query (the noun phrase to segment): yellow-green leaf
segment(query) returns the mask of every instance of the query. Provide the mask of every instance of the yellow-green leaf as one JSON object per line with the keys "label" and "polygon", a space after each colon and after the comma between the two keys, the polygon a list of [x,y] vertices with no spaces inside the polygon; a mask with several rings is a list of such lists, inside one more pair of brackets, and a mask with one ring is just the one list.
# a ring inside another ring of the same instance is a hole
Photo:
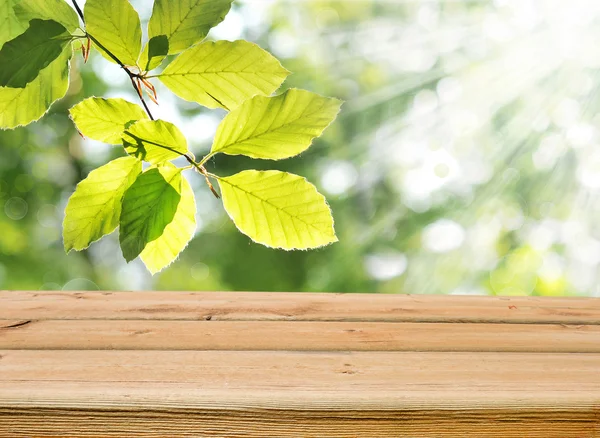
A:
{"label": "yellow-green leaf", "polygon": [[185,248],[194,235],[196,228],[196,219],[195,221],[196,207],[194,194],[188,181],[183,177],[181,177],[181,197],[172,221],[165,227],[161,236],[149,242],[139,256],[149,271],[154,275],[172,263]]}
{"label": "yellow-green leaf", "polygon": [[204,39],[211,28],[223,21],[231,6],[232,0],[155,0],[152,15],[148,26],[149,38],[163,35],[167,37],[169,43],[168,54],[176,54],[196,44]]}
{"label": "yellow-green leaf", "polygon": [[187,142],[184,136],[178,128],[171,123],[160,120],[141,120],[129,126],[122,136],[123,145],[129,154],[141,160],[154,164],[160,164],[177,158],[188,152]]}
{"label": "yellow-green leaf", "polygon": [[18,4],[18,0],[0,0],[0,48],[5,42],[13,39],[24,32],[27,28],[27,22],[20,21],[15,14],[14,10],[14,6]]}
{"label": "yellow-green leaf", "polygon": [[229,110],[235,108],[253,95],[269,95],[278,89],[289,73],[276,58],[255,44],[245,41],[209,41],[188,49],[177,57],[158,77],[173,93],[186,100],[193,101],[210,108],[222,107]]}
{"label": "yellow-green leaf", "polygon": [[143,254],[143,260],[153,273],[158,271],[171,263],[184,248],[192,237],[195,231],[195,201],[189,185],[182,177],[181,170],[171,165],[167,165],[149,169],[140,175],[136,181],[125,193],[120,222],[120,242],[123,255],[128,262]]}
{"label": "yellow-green leaf", "polygon": [[264,171],[248,170],[229,177],[218,178],[225,209],[239,230],[256,242],[271,247],[286,249],[306,249],[320,247],[337,241],[335,234],[331,212],[324,198],[313,185],[300,176],[278,171]]}
{"label": "yellow-green leaf", "polygon": [[123,157],[112,161],[94,170],[82,181],[77,186],[76,190],[70,198],[65,211],[65,217],[63,225],[63,237],[65,249],[68,253],[71,249],[80,250],[87,248],[91,243],[114,231],[119,224],[122,199],[125,192],[133,183],[141,172],[142,168],[141,162],[131,157]]}
{"label": "yellow-green leaf", "polygon": [[59,57],[70,41],[71,37],[63,25],[52,20],[33,19],[29,23],[29,27],[24,33],[5,43],[0,50],[0,86],[14,88],[23,88],[37,77],[41,71]]}
{"label": "yellow-green leaf", "polygon": [[[86,21],[86,30],[92,36],[105,48],[120,60],[124,65],[135,66],[141,51],[141,39],[142,35],[139,15],[127,0],[87,0],[84,9],[84,14]],[[117,62],[100,47],[95,43],[96,48],[102,53],[104,57],[112,62]]]}
{"label": "yellow-green leaf", "polygon": [[79,19],[74,9],[70,7],[65,0],[19,0],[14,8],[16,16],[22,22],[26,23],[33,19],[53,20],[63,25],[68,31],[72,32],[79,27]]}
{"label": "yellow-green leaf", "polygon": [[230,155],[244,155],[254,158],[278,160],[294,156],[309,148],[314,138],[318,137],[336,117],[341,107],[341,101],[333,98],[328,98],[305,90],[291,89],[282,94],[274,97],[255,96],[227,115],[219,125],[212,148],[211,153],[224,153]]}
{"label": "yellow-green leaf", "polygon": [[102,98],[92,97],[82,101],[70,109],[70,114],[79,131],[85,136],[89,138],[111,144],[121,144],[123,133],[128,126],[137,121],[148,118],[144,110],[139,106],[119,98],[112,98],[108,99]]}
{"label": "yellow-green leaf", "polygon": [[67,47],[62,54],[47,67],[43,69],[35,80],[27,84],[25,88],[16,88],[0,87],[0,129],[9,129],[28,124],[42,117],[54,102],[64,96],[67,92],[69,80],[69,60],[72,54],[71,49]]}

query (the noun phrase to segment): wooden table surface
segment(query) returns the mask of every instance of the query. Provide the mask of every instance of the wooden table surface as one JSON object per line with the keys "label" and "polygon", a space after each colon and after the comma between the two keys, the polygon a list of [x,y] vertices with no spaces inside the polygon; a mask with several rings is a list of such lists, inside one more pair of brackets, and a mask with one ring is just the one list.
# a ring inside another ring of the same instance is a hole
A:
{"label": "wooden table surface", "polygon": [[600,299],[562,298],[515,298],[378,295],[151,292],[0,292],[0,437],[466,437],[600,438]]}

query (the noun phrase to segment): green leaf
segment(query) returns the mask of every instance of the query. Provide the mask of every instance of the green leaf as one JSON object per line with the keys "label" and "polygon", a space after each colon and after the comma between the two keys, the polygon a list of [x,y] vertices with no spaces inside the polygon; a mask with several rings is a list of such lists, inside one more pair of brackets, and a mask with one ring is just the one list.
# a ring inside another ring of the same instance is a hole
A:
{"label": "green leaf", "polygon": [[148,27],[150,38],[163,35],[167,37],[169,42],[169,54],[176,54],[196,44],[204,39],[211,28],[223,21],[231,6],[232,0],[155,0],[153,11]]}
{"label": "green leaf", "polygon": [[141,254],[145,263],[153,274],[172,262],[185,247],[195,232],[195,201],[188,183],[182,178],[181,170],[170,165],[150,169],[139,176],[135,183],[125,192],[120,222],[120,242],[123,255],[128,262],[134,259]]}
{"label": "green leaf", "polygon": [[70,114],[79,131],[85,136],[95,140],[101,141],[110,144],[121,144],[124,131],[133,123],[139,120],[148,118],[144,110],[139,106],[123,99],[117,98],[104,99],[104,98],[91,97],[82,101],[70,109]]}
{"label": "green leaf", "polygon": [[53,20],[61,24],[70,32],[72,32],[79,27],[79,20],[75,10],[68,5],[64,0],[20,0],[14,8],[15,13],[18,19],[26,23],[33,19]]}
{"label": "green leaf", "polygon": [[28,124],[41,118],[55,101],[63,97],[67,92],[69,81],[69,60],[72,54],[69,47],[55,60],[47,67],[41,71],[38,77],[24,88],[12,88],[0,87],[0,129],[9,129]]}
{"label": "green leaf", "polygon": [[282,94],[274,97],[255,96],[227,115],[219,125],[212,148],[211,154],[222,152],[229,155],[244,155],[254,158],[278,160],[294,156],[309,148],[314,138],[320,136],[327,126],[336,118],[341,106],[341,101],[332,98],[328,98],[303,90],[291,89]]}
{"label": "green leaf", "polygon": [[171,264],[185,248],[192,238],[196,230],[196,222],[195,218],[196,210],[196,205],[193,191],[189,183],[185,178],[181,177],[181,198],[172,221],[165,227],[161,236],[149,242],[141,253],[140,258],[148,269],[153,275]]}
{"label": "green leaf", "polygon": [[134,158],[130,157],[123,157],[114,160],[90,173],[87,178],[80,182],[67,204],[63,226],[63,237],[65,249],[68,253],[71,249],[80,250],[87,248],[90,244],[115,230],[119,224],[122,199],[125,192],[134,182],[142,170],[142,163]]}
{"label": "green leaf", "polygon": [[34,19],[29,22],[29,27],[24,33],[5,43],[0,51],[0,86],[14,88],[23,88],[37,77],[41,71],[61,55],[71,38],[65,27],[55,21]]}
{"label": "green leaf", "polygon": [[306,249],[320,247],[337,241],[335,234],[331,212],[324,197],[318,193],[316,188],[301,176],[278,171],[264,171],[248,170],[229,177],[218,178],[225,209],[239,230],[256,242],[271,247],[286,249]]}
{"label": "green leaf", "polygon": [[122,138],[125,149],[129,154],[152,164],[160,164],[178,157],[188,152],[187,141],[183,135],[176,126],[171,123],[160,120],[141,120],[130,126],[124,133]]}
{"label": "green leaf", "polygon": [[[84,14],[86,21],[86,29],[89,34],[99,41],[101,45],[119,59],[124,65],[135,66],[141,50],[141,27],[139,15],[127,0],[87,0],[84,9]],[[114,62],[116,61],[95,43],[96,48],[101,52],[106,59]]]}
{"label": "green leaf", "polygon": [[26,30],[27,26],[26,24],[21,22],[17,17],[13,9],[14,5],[18,4],[18,0],[0,0],[0,48],[7,41],[11,40],[21,34]]}
{"label": "green leaf", "polygon": [[173,93],[186,100],[193,101],[210,108],[224,107],[226,109],[233,109],[249,98],[255,95],[269,95],[277,89],[289,74],[276,58],[256,45],[246,41],[219,41],[215,42],[205,42],[187,50],[177,57],[158,77]]}
{"label": "green leaf", "polygon": [[163,35],[151,38],[144,48],[138,60],[138,65],[142,71],[150,71],[160,66],[167,55],[169,46],[168,39]]}

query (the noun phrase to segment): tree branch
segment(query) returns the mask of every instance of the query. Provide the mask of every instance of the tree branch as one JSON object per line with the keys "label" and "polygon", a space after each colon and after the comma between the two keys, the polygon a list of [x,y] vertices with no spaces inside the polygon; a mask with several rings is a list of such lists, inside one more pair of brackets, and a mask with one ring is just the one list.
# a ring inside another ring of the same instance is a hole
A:
{"label": "tree branch", "polygon": [[[87,37],[97,46],[101,49],[123,69],[129,77],[132,85],[136,92],[146,112],[151,120],[155,120],[147,104],[139,87],[136,85],[135,80],[143,77],[130,71],[128,67],[116,56],[105,47],[94,37],[86,32]],[[216,198],[220,198],[220,196],[209,180],[209,175],[213,176],[207,172],[204,165],[212,156],[212,153],[207,156],[199,163],[196,162],[193,157],[186,153],[187,154],[179,154],[184,157],[199,173],[205,177],[207,185]],[[83,13],[76,0],[71,0],[74,6],[84,25],[85,21]],[[216,101],[223,106],[220,101]]]}
{"label": "tree branch", "polygon": [[[101,49],[123,69],[129,77],[132,85],[136,92],[146,112],[151,120],[155,120],[154,119],[140,89],[135,85],[135,79],[140,77],[140,75],[131,72],[128,68],[122,61],[109,50],[99,42],[96,38],[91,35],[86,31],[86,34],[89,39],[93,41],[95,45]],[[84,16],[76,0],[71,0],[75,7],[84,24],[85,24]]]}

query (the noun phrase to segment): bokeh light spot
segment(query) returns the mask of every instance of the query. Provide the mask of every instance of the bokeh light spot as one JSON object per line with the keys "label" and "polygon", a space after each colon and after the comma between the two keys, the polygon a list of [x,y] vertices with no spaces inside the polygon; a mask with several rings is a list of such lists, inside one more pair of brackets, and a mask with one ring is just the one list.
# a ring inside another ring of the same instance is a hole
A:
{"label": "bokeh light spot", "polygon": [[71,280],[64,285],[62,290],[67,291],[91,291],[100,290],[97,284],[90,280],[85,278],[76,278]]}
{"label": "bokeh light spot", "polygon": [[403,274],[408,266],[408,262],[407,258],[404,254],[393,252],[386,252],[384,253],[369,254],[365,257],[364,262],[365,268],[368,274],[373,278],[380,281],[390,280]]}
{"label": "bokeh light spot", "polygon": [[429,225],[424,229],[422,239],[424,248],[435,253],[445,253],[459,248],[465,240],[465,231],[461,225],[453,221],[445,219],[441,219]]}
{"label": "bokeh light spot", "polygon": [[203,281],[209,278],[210,274],[210,270],[208,266],[205,264],[200,262],[195,264],[190,268],[192,278],[197,281]]}
{"label": "bokeh light spot", "polygon": [[327,164],[324,169],[321,176],[321,185],[326,192],[333,195],[340,195],[345,193],[356,185],[358,174],[356,168],[351,163],[344,161],[335,161]]}
{"label": "bokeh light spot", "polygon": [[5,213],[10,219],[15,220],[20,220],[24,218],[27,214],[28,210],[28,206],[27,202],[23,199],[18,197],[14,197],[5,202]]}

